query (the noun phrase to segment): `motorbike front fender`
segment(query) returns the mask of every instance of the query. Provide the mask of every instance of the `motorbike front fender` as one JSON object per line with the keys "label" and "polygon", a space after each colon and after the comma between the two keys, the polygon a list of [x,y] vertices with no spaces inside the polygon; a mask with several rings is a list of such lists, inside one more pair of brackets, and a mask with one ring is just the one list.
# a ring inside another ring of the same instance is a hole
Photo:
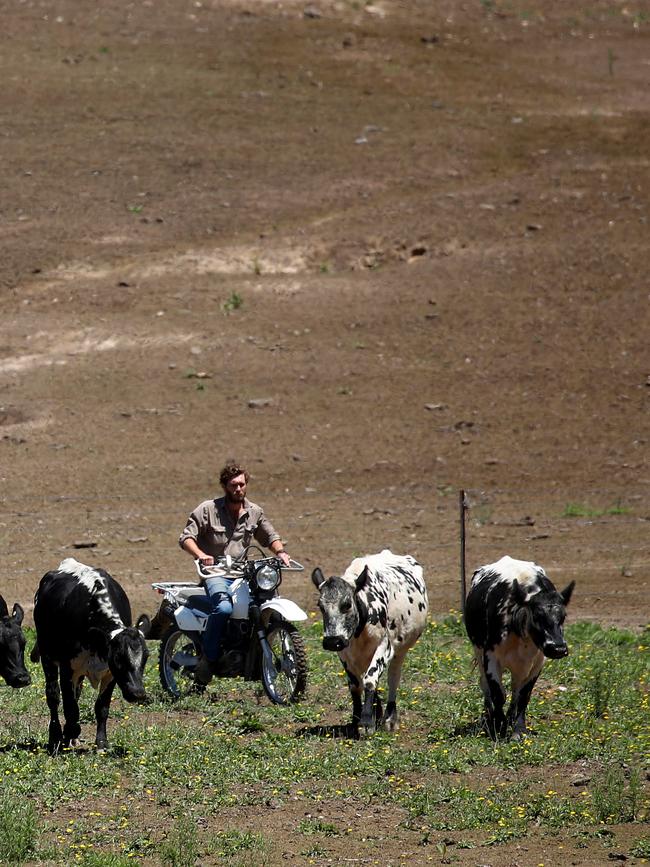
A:
{"label": "motorbike front fender", "polygon": [[285,619],[289,621],[301,621],[307,619],[307,615],[297,604],[290,600],[282,597],[275,597],[263,603],[260,607],[260,612],[273,611],[278,613]]}

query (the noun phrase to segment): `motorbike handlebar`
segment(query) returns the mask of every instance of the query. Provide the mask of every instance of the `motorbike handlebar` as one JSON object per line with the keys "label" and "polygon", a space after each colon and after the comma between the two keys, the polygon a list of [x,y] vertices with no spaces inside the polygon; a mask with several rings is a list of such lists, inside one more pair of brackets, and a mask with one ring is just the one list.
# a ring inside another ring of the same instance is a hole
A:
{"label": "motorbike handlebar", "polygon": [[195,567],[200,578],[204,578],[233,575],[236,577],[244,573],[247,562],[253,562],[257,563],[264,562],[271,563],[282,571],[304,571],[304,566],[293,558],[290,558],[290,563],[287,567],[279,558],[275,557],[260,558],[254,561],[234,559],[229,555],[225,556],[216,560],[214,564],[206,565],[199,559],[195,559]]}

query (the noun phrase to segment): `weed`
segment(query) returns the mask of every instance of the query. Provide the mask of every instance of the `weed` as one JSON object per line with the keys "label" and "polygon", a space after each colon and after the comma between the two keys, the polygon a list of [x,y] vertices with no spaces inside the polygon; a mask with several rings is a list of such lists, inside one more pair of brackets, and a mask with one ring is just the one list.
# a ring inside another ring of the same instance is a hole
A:
{"label": "weed", "polygon": [[199,848],[197,838],[197,831],[195,823],[187,817],[183,816],[176,821],[171,832],[165,841],[159,847],[162,862],[170,867],[194,867],[199,854]]}
{"label": "weed", "polygon": [[341,832],[333,824],[319,820],[313,819],[307,819],[300,822],[299,827],[299,831],[305,835],[322,834],[327,837],[341,836]]}
{"label": "weed", "polygon": [[630,850],[631,855],[638,858],[650,859],[650,837],[643,837],[636,841],[632,846]]}
{"label": "weed", "polygon": [[620,675],[615,662],[603,656],[594,656],[592,662],[586,669],[585,691],[588,699],[587,706],[594,717],[599,718],[604,717],[609,708],[612,696],[615,692]]}
{"label": "weed", "polygon": [[31,801],[27,801],[20,797],[17,793],[5,788],[0,797],[0,861],[15,864],[21,864],[35,848],[37,836],[37,827],[35,811]]}
{"label": "weed", "polygon": [[609,76],[613,78],[614,72],[614,62],[618,59],[611,48],[608,48],[607,57],[608,55],[608,68]]}
{"label": "weed", "polygon": [[97,852],[87,852],[81,856],[80,860],[74,862],[82,867],[132,867],[133,863],[133,858],[126,856],[111,853]]}
{"label": "weed", "polygon": [[635,821],[640,807],[641,789],[640,775],[636,767],[630,771],[628,780],[623,769],[617,766],[609,766],[594,781],[591,791],[592,807],[595,818],[599,821],[611,824]]}
{"label": "weed", "polygon": [[135,214],[140,214],[142,211],[144,206],[141,204],[137,204],[135,205],[131,205],[127,207],[127,209],[130,213]]}
{"label": "weed", "polygon": [[321,846],[316,844],[305,850],[301,854],[308,858],[312,858],[323,857],[327,854],[326,850]]}
{"label": "weed", "polygon": [[227,313],[230,313],[240,308],[243,304],[243,298],[240,294],[235,291],[233,291],[229,297],[222,305],[222,310]]}
{"label": "weed", "polygon": [[237,854],[244,851],[252,851],[261,852],[265,847],[265,843],[261,835],[250,832],[244,832],[236,830],[230,830],[226,831],[220,831],[212,837],[209,846],[210,854],[215,855],[221,858],[231,858]]}

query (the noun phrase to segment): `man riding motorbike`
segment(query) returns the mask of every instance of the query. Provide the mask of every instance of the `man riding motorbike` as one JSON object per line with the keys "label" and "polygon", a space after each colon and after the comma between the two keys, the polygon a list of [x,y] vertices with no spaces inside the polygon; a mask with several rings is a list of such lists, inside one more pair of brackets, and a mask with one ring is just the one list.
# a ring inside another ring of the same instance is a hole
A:
{"label": "man riding motorbike", "polygon": [[[250,477],[248,471],[234,460],[229,460],[220,472],[220,482],[224,492],[223,497],[203,501],[192,511],[178,540],[181,548],[206,565],[212,565],[216,558],[226,555],[237,557],[254,540],[271,551],[287,567],[291,559],[285,550],[281,538],[260,507],[246,498],[247,486]],[[212,605],[212,612],[208,619],[203,641],[203,653],[195,672],[195,682],[208,684],[219,656],[226,623],[233,609],[229,590],[232,580],[224,577],[211,577],[204,580],[204,586]]]}

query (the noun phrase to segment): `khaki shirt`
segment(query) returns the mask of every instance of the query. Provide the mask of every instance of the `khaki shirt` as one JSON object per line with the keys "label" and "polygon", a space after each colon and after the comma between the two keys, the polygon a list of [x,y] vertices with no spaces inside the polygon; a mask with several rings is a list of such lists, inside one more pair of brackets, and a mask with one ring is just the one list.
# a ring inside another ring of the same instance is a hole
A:
{"label": "khaki shirt", "polygon": [[205,554],[216,558],[228,554],[235,557],[242,553],[243,549],[255,541],[263,547],[269,547],[273,541],[281,538],[265,515],[261,507],[246,499],[238,519],[235,523],[225,503],[225,497],[207,500],[198,505],[190,515],[184,529],[179,538],[180,547],[189,538],[193,538]]}

